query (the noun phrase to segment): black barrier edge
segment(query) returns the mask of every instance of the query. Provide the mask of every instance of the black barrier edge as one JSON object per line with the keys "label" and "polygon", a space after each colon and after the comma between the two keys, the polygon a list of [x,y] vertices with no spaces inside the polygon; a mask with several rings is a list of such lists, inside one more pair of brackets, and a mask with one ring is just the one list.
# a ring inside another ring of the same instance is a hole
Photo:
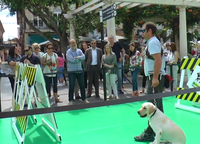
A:
{"label": "black barrier edge", "polygon": [[155,99],[161,98],[178,95],[181,94],[189,93],[197,91],[200,91],[200,87],[198,88],[194,88],[182,90],[165,93],[161,93],[153,94],[137,97],[121,99],[114,100],[110,101],[96,102],[85,104],[81,104],[64,106],[45,108],[35,109],[19,111],[14,111],[4,112],[0,113],[0,118],[5,118],[22,116],[29,115],[34,115],[41,114],[59,112],[66,111],[83,109],[87,108],[91,108],[105,106],[120,104],[135,102],[140,101]]}

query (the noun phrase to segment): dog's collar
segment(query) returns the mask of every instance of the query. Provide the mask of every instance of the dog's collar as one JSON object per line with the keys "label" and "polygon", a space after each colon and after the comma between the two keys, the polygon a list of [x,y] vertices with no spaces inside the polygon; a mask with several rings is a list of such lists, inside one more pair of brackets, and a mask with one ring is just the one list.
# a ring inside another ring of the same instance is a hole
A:
{"label": "dog's collar", "polygon": [[152,118],[155,114],[157,110],[157,108],[153,113],[150,118]]}

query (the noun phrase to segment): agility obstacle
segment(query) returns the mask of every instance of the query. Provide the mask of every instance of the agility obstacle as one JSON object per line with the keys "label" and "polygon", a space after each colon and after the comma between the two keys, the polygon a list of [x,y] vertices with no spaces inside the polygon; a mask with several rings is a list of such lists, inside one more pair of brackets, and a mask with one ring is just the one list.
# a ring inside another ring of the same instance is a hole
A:
{"label": "agility obstacle", "polygon": [[[183,57],[185,58],[181,59],[181,68],[180,66],[181,72],[181,76],[179,86],[177,89],[177,90],[181,90],[185,89],[183,87],[185,74],[185,70],[187,72],[187,76],[188,80],[187,85],[189,88],[200,87],[200,83],[197,80],[199,76],[200,70],[200,59],[192,58]],[[200,113],[200,109],[194,106],[200,104],[200,92],[191,92],[193,93],[188,93],[176,95],[177,100],[178,99],[176,104],[175,105],[176,108],[182,109],[194,112]],[[191,106],[186,106],[188,105],[181,104],[181,100],[185,100],[190,101],[192,102]],[[192,72],[192,76],[191,74]]]}
{"label": "agility obstacle", "polygon": [[[50,105],[48,97],[45,86],[45,83],[42,71],[39,65],[36,65],[32,67],[21,63],[20,63],[16,65],[15,72],[15,80],[14,91],[12,101],[12,110],[15,111],[23,110],[24,109],[24,105],[26,102],[28,106],[27,109],[33,109],[32,100],[34,100],[37,106],[37,108],[45,108],[50,107]],[[19,144],[23,144],[26,136],[26,131],[28,126],[28,122],[31,122],[32,119],[32,124],[37,124],[37,120],[35,116],[23,116],[21,117],[16,117],[12,118],[12,126],[15,134],[19,143]],[[41,119],[42,123],[48,130],[54,134],[57,141],[61,141],[61,136],[57,133],[57,129],[58,129],[55,117],[53,113],[47,113],[49,114],[45,114],[39,115]]]}

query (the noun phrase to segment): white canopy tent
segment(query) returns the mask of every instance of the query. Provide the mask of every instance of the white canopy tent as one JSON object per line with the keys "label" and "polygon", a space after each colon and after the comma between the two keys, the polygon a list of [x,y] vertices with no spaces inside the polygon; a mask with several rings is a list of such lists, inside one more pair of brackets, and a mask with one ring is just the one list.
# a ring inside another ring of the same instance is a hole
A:
{"label": "white canopy tent", "polygon": [[[180,42],[179,48],[180,48],[180,57],[187,56],[187,38],[186,19],[186,8],[189,7],[200,7],[200,0],[93,0],[82,6],[65,15],[66,18],[70,18],[74,16],[72,15],[75,14],[79,12],[84,11],[84,13],[87,13],[101,7],[106,7],[109,5],[114,4],[114,3],[119,5],[121,7],[127,6],[127,8],[132,8],[138,6],[143,7],[147,6],[151,4],[172,5],[174,5],[180,8],[179,11],[179,18],[180,24],[179,28]],[[108,35],[113,34],[111,35],[115,35],[115,18],[113,18],[107,21],[107,23]],[[73,29],[72,27],[70,32],[73,33]],[[92,7],[90,6],[95,5]]]}

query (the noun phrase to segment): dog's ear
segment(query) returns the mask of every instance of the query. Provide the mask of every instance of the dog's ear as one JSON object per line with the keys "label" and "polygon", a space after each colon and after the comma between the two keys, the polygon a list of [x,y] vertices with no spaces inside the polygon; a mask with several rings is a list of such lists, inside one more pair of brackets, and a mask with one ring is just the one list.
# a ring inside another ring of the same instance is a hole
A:
{"label": "dog's ear", "polygon": [[154,105],[150,105],[149,108],[149,114],[153,113],[156,109]]}

